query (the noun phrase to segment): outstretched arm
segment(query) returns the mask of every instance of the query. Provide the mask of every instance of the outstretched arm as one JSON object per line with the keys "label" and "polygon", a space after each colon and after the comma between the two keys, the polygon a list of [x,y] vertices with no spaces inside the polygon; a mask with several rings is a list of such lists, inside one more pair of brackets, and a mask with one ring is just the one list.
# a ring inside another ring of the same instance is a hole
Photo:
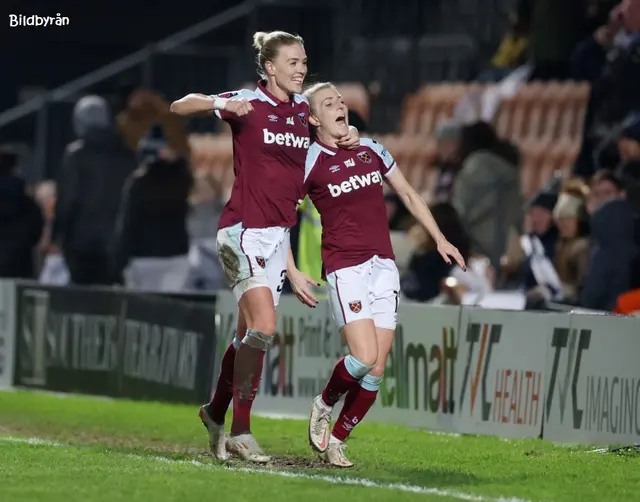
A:
{"label": "outstretched arm", "polygon": [[405,177],[399,169],[393,168],[386,176],[387,181],[403,202],[406,208],[429,233],[435,241],[439,253],[448,264],[452,264],[450,257],[454,259],[459,266],[466,271],[466,265],[464,260],[457,248],[450,243],[448,241],[439,228],[430,210],[424,201],[408,182]]}
{"label": "outstretched arm", "polygon": [[213,97],[198,93],[191,93],[174,102],[170,106],[170,111],[178,115],[185,116],[207,113],[212,114],[216,105],[221,106],[220,100]]}

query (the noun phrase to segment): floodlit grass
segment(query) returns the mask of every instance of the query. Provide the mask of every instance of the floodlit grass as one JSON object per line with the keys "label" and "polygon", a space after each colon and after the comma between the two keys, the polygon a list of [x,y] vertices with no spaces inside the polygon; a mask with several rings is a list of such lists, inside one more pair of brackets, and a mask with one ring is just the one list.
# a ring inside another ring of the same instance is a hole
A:
{"label": "floodlit grass", "polygon": [[[112,401],[86,397],[61,397],[48,394],[21,391],[0,393],[0,501],[154,501],[186,500],[194,497],[214,500],[228,497],[234,501],[291,502],[318,495],[332,501],[492,500],[512,498],[526,500],[565,501],[637,501],[640,472],[637,458],[592,453],[586,448],[556,446],[539,440],[509,441],[486,437],[457,437],[431,434],[402,427],[373,424],[359,424],[350,442],[348,453],[357,466],[349,471],[328,468],[319,463],[307,444],[305,422],[254,418],[253,430],[264,449],[278,458],[268,469],[241,470],[249,466],[240,463],[220,464],[207,455],[207,436],[197,417],[197,407],[144,402]],[[47,440],[26,442],[27,437]],[[374,487],[356,485],[359,480]]]}

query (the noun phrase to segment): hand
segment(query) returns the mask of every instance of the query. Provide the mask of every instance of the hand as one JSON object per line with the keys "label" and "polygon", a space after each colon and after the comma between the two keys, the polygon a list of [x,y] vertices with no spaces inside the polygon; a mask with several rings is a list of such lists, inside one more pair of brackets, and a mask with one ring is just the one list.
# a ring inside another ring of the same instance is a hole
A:
{"label": "hand", "polygon": [[231,113],[239,117],[246,115],[253,111],[253,107],[249,101],[242,99],[238,100],[228,101],[225,106],[224,110],[229,113]]}
{"label": "hand", "polygon": [[301,200],[300,198],[297,202],[297,203],[295,207],[296,211],[298,211],[300,207],[303,202],[302,198]]}
{"label": "hand", "polygon": [[466,271],[466,264],[463,258],[458,249],[445,239],[441,239],[437,244],[437,249],[439,253],[447,264],[452,264],[450,257],[454,259],[457,264],[461,267],[463,271]]}
{"label": "hand", "polygon": [[343,149],[350,150],[357,150],[360,146],[360,138],[358,130],[354,127],[350,128],[349,134],[339,139],[336,143],[338,147]]}
{"label": "hand", "polygon": [[287,271],[287,276],[293,291],[297,298],[304,304],[314,309],[318,302],[318,301],[312,293],[309,287],[310,285],[319,286],[317,282],[305,274],[296,269],[292,271]]}

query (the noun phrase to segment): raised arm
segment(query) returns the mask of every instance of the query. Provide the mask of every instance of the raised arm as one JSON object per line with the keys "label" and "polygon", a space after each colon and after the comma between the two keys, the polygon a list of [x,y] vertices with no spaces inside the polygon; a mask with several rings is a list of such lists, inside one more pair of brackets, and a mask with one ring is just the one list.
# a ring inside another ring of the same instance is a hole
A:
{"label": "raised arm", "polygon": [[[207,113],[212,114],[215,108],[224,105],[224,99],[197,93],[191,93],[174,102],[170,106],[170,111],[178,115],[187,116]],[[220,102],[222,99],[223,103]]]}
{"label": "raised arm", "polygon": [[253,108],[251,101],[254,97],[254,92],[246,90],[233,91],[215,95],[208,95],[197,93],[191,93],[178,100],[173,102],[170,107],[170,112],[183,116],[191,116],[215,113],[216,117],[226,120],[236,121],[251,112]]}

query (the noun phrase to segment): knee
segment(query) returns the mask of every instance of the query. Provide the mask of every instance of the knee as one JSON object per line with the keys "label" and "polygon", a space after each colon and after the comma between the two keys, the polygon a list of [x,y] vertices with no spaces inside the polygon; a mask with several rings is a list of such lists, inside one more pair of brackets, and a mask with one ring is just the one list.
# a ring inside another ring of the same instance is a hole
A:
{"label": "knee", "polygon": [[384,374],[385,368],[385,361],[379,362],[381,361],[376,361],[376,362],[372,367],[368,375],[377,376],[375,377],[380,377]]}
{"label": "knee", "polygon": [[274,308],[263,308],[258,315],[254,315],[248,316],[246,326],[249,329],[257,331],[269,335],[271,335],[275,333],[277,329],[276,322],[276,313]]}
{"label": "knee", "polygon": [[376,363],[378,356],[378,347],[376,343],[368,343],[364,344],[359,344],[352,348],[350,356],[346,356],[351,358],[359,364],[367,368],[367,371],[361,375],[363,376],[370,371]]}
{"label": "knee", "polygon": [[352,355],[345,356],[344,363],[346,368],[350,375],[359,380],[366,376],[371,370],[375,362],[375,358],[362,358],[364,359],[357,358]]}
{"label": "knee", "polygon": [[269,335],[273,336],[276,331],[276,320],[274,315],[273,319],[267,318],[255,321],[253,324],[252,329],[259,332]]}

